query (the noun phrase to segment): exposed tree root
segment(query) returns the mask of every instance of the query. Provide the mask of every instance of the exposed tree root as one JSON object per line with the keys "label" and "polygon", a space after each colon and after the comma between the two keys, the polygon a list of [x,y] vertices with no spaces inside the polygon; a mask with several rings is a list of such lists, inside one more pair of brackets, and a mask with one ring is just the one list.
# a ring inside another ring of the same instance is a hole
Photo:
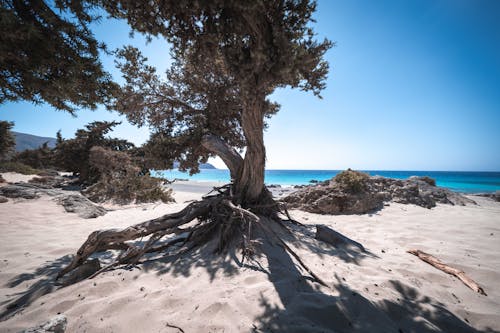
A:
{"label": "exposed tree root", "polygon": [[407,252],[414,255],[436,268],[451,275],[455,276],[463,282],[467,286],[474,291],[486,296],[486,294],[482,287],[481,287],[473,280],[469,277],[462,271],[456,268],[450,266],[443,263],[437,258],[429,254],[417,249],[412,250],[408,250]]}
{"label": "exposed tree root", "polygon": [[[146,253],[158,253],[170,250],[174,245],[182,243],[180,247],[176,248],[178,254],[188,252],[207,243],[213,239],[217,239],[216,252],[221,252],[236,240],[241,248],[242,264],[246,257],[251,257],[255,252],[253,245],[252,232],[257,228],[263,231],[268,239],[274,240],[287,252],[295,258],[300,266],[318,283],[327,286],[325,282],[314,273],[303,261],[268,224],[276,222],[289,231],[278,217],[278,212],[286,215],[291,223],[303,225],[291,218],[284,204],[274,202],[268,193],[263,194],[268,203],[252,206],[246,210],[233,202],[230,184],[213,190],[217,194],[204,196],[201,201],[192,202],[181,211],[131,226],[122,230],[115,229],[96,231],[91,233],[75,255],[71,263],[58,274],[57,279],[85,263],[88,258],[95,253],[113,249],[122,251],[114,261],[93,274],[91,278],[114,267],[125,265],[135,265]],[[172,234],[178,235],[164,244],[156,245],[163,237]],[[150,237],[142,244],[138,245],[133,242],[146,237]]]}

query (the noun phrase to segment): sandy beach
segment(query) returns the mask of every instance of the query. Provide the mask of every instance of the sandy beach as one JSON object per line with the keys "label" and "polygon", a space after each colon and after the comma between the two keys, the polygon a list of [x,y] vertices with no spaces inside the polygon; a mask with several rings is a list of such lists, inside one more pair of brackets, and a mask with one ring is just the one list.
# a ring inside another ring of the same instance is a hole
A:
{"label": "sandy beach", "polygon": [[[460,206],[440,205],[432,209],[392,203],[374,214],[328,216],[292,210],[291,215],[307,227],[290,226],[300,237],[284,239],[319,277],[327,282],[328,288],[312,282],[308,274],[277,245],[262,245],[253,261],[240,265],[241,254],[233,251],[222,256],[213,255],[209,248],[201,249],[189,256],[151,261],[133,268],[108,271],[94,278],[61,288],[54,285],[54,278],[92,231],[107,228],[121,228],[182,209],[189,201],[198,199],[217,184],[190,182],[173,183],[175,204],[150,204],[116,207],[105,215],[94,219],[84,219],[66,212],[49,197],[31,200],[12,199],[0,205],[0,332],[15,332],[38,325],[59,314],[64,314],[68,320],[68,332],[386,332],[500,332],[500,204],[488,198],[473,197],[477,205]],[[484,288],[487,297],[474,292],[457,279],[434,268],[405,251],[415,248],[432,254],[444,262],[462,270]],[[362,252],[353,248],[336,248],[313,239],[316,224],[323,224],[362,244],[368,251]],[[21,181],[14,175],[3,174],[6,181]],[[105,262],[109,252],[99,258]]]}

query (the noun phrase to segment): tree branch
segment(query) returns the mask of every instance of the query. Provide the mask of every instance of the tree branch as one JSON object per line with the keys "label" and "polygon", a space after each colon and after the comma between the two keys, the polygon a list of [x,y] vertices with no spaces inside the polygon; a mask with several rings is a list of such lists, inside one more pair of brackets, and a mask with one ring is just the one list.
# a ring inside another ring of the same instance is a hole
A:
{"label": "tree branch", "polygon": [[243,160],[239,153],[235,149],[229,145],[223,140],[215,135],[208,134],[203,136],[202,141],[202,146],[206,149],[218,155],[224,162],[230,170],[230,174],[232,179],[236,179],[239,171],[243,164]]}

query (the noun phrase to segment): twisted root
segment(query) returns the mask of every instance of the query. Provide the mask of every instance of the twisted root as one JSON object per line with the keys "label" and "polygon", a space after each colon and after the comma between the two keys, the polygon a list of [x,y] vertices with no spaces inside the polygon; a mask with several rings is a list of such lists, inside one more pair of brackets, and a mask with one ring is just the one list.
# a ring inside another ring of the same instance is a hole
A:
{"label": "twisted root", "polygon": [[[80,266],[94,253],[113,249],[122,251],[114,261],[93,274],[90,279],[115,266],[136,264],[145,254],[162,252],[181,242],[182,254],[207,243],[210,239],[218,237],[217,252],[223,251],[235,237],[241,237],[242,264],[246,258],[255,254],[252,245],[252,231],[257,225],[269,236],[274,239],[289,253],[294,257],[297,261],[312,277],[318,283],[327,286],[325,282],[312,272],[299,257],[278,235],[270,226],[263,222],[262,216],[270,217],[284,227],[281,220],[277,218],[277,213],[280,212],[287,216],[290,222],[300,224],[292,219],[283,205],[274,201],[270,204],[256,206],[246,209],[234,204],[230,195],[230,186],[213,189],[218,193],[214,195],[207,195],[200,201],[193,202],[177,213],[169,214],[119,230],[115,229],[103,230],[92,232],[77,252],[70,264],[59,272],[58,279]],[[181,235],[164,244],[155,246],[163,237],[172,234]],[[148,240],[141,246],[132,244],[131,241],[150,236]],[[195,225],[182,227],[196,220]],[[266,215],[257,215],[263,211]]]}

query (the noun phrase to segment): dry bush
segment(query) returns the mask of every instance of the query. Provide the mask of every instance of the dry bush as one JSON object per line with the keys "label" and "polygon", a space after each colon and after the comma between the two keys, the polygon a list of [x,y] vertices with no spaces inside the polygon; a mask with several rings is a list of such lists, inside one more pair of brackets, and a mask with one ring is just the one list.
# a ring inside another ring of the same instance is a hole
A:
{"label": "dry bush", "polygon": [[90,149],[97,146],[109,149],[113,151],[127,151],[133,147],[133,144],[124,140],[116,138],[110,138],[108,135],[119,122],[96,121],[86,125],[84,129],[78,129],[75,134],[75,138],[64,140],[59,136],[58,142],[54,151],[54,164],[57,169],[78,174],[79,182],[86,185],[90,185],[94,184],[101,178],[97,168],[90,165]]}
{"label": "dry bush", "polygon": [[0,165],[0,172],[14,172],[26,175],[29,175],[38,174],[40,171],[22,163],[16,162],[1,162]]}
{"label": "dry bush", "polygon": [[53,169],[44,169],[37,173],[37,176],[45,177],[50,176],[52,177],[59,176],[59,172]]}
{"label": "dry bush", "polygon": [[343,171],[335,176],[333,180],[341,187],[344,191],[352,193],[359,193],[365,190],[367,185],[366,186],[366,182],[369,178],[369,175],[365,173],[348,169]]}
{"label": "dry bush", "polygon": [[21,163],[29,166],[35,169],[44,170],[42,169],[53,168],[55,160],[54,150],[50,148],[46,141],[41,147],[34,149],[30,149],[18,152],[13,156],[12,161]]}
{"label": "dry bush", "polygon": [[423,177],[419,177],[419,179],[432,186],[436,186],[436,180],[428,176],[421,176]]}
{"label": "dry bush", "polygon": [[129,155],[123,152],[115,151],[100,147],[93,147],[90,151],[90,155],[89,162],[91,167],[96,169],[100,175],[99,181],[85,190],[85,194],[91,201],[100,202],[110,200],[119,204],[152,202],[157,201],[169,202],[174,201],[171,190],[164,190],[161,186],[161,180],[153,178],[148,175],[139,175],[141,169],[132,163]]}
{"label": "dry bush", "polygon": [[42,176],[40,177],[35,177],[29,180],[28,182],[34,184],[40,184],[47,185],[52,184],[55,182],[55,178],[52,176]]}

